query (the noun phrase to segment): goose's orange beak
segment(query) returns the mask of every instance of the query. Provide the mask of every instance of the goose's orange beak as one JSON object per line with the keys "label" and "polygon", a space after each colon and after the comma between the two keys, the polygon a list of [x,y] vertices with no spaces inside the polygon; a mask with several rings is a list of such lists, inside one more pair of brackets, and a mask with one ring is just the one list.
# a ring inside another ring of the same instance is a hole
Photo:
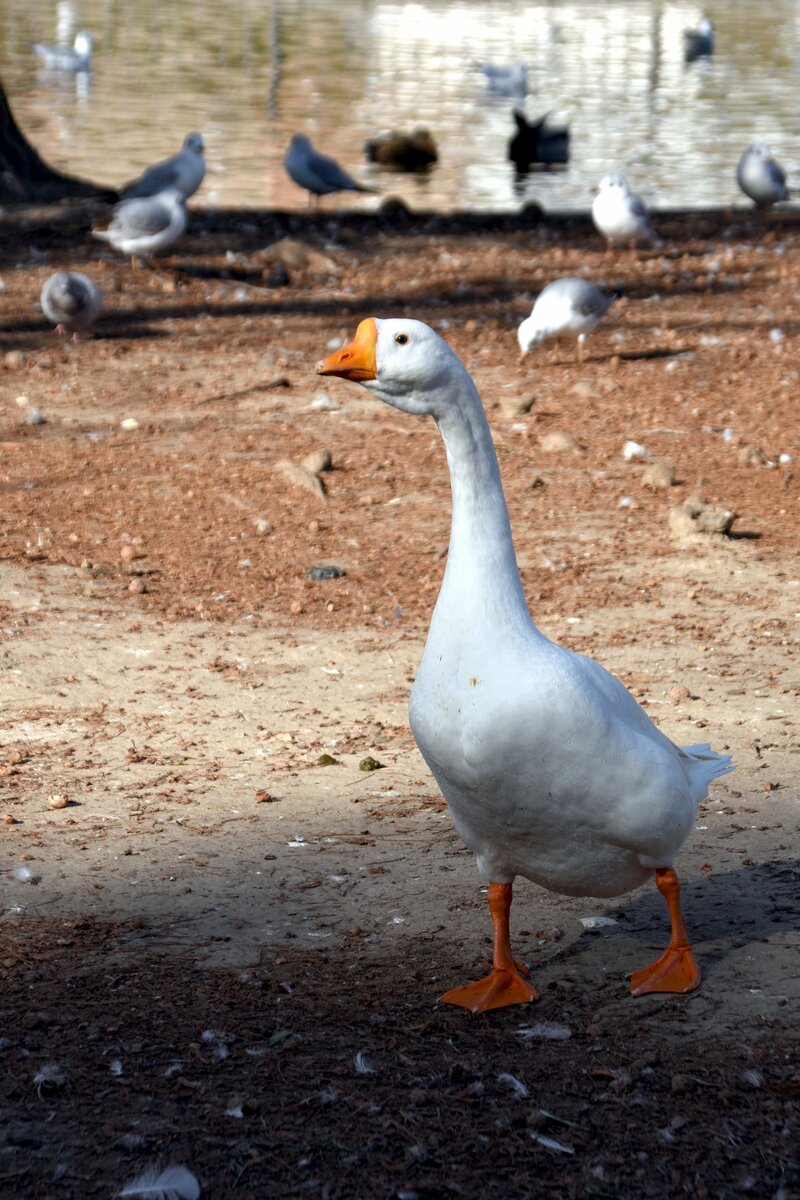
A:
{"label": "goose's orange beak", "polygon": [[316,373],[320,375],[334,376],[358,382],[363,382],[375,379],[377,375],[376,358],[377,326],[373,318],[367,318],[359,323],[354,339],[347,345],[316,364]]}

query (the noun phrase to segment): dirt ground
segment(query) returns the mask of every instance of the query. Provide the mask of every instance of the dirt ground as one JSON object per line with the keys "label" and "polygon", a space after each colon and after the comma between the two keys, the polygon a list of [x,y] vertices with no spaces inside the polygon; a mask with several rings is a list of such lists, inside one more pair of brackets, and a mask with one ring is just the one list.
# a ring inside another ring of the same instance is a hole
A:
{"label": "dirt ground", "polygon": [[[464,218],[199,212],[174,255],[138,272],[88,237],[85,210],[5,214],[0,271],[0,1195],[25,1198],[110,1197],[141,1172],[182,1161],[213,1198],[662,1197],[799,1196],[798,676],[798,384],[800,380],[800,219],[791,212],[760,220],[741,212],[656,215],[664,249],[609,256],[583,218]],[[667,940],[667,916],[654,887],[611,902],[561,898],[518,880],[512,917],[515,944],[543,995],[538,1005],[476,1016],[435,1003],[440,992],[481,972],[490,947],[484,891],[407,729],[406,703],[446,558],[450,499],[443,451],[434,425],[387,409],[357,386],[314,376],[313,363],[368,316],[407,314],[432,323],[449,339],[478,382],[496,440],[525,588],[541,629],[617,672],[669,736],[732,752],[738,771],[715,783],[677,866],[705,982],[693,996],[629,998],[624,975],[651,960]],[[520,365],[514,332],[539,288],[555,277],[581,273],[623,293],[578,366],[573,345],[540,348]],[[88,272],[103,288],[106,310],[91,341],[60,342],[36,307],[44,278],[64,265]],[[737,513],[730,536],[671,537],[668,510],[696,493]],[[288,235],[307,248],[289,252],[288,284],[270,287],[271,245]],[[649,489],[643,476],[653,461],[672,466],[674,486]],[[334,469],[316,474],[301,464],[324,450]],[[629,439],[646,447],[647,460],[622,456]],[[309,578],[318,565],[339,568],[335,578]],[[601,915],[614,921],[591,931],[581,921]]]}

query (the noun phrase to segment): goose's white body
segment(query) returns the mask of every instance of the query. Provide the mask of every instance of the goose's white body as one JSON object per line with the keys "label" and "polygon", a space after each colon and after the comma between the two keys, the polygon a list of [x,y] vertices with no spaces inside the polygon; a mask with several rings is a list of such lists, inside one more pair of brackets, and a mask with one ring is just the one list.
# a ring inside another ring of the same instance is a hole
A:
{"label": "goose's white body", "polygon": [[185,137],[179,153],[146,169],[140,177],[123,189],[124,199],[150,197],[170,187],[178,188],[185,201],[198,190],[205,176],[204,143],[200,133],[190,133]]}
{"label": "goose's white body", "polygon": [[509,920],[514,876],[524,876],[558,893],[604,897],[621,895],[652,877],[668,904],[672,929],[669,945],[659,960],[631,974],[631,994],[692,991],[701,981],[680,906],[680,885],[671,865],[689,831],[711,779],[731,769],[730,759],[704,746],[680,748],[659,731],[621,683],[596,662],[549,641],[533,624],[525,604],[491,435],[476,388],[458,358],[430,328],[414,320],[363,320],[352,342],[321,363],[317,370],[361,382],[380,398],[406,412],[434,416],[444,441],[450,472],[453,506],[447,566],[410,702],[410,724],[419,747],[446,798],[458,833],[476,856],[480,872],[489,884],[487,898],[494,929],[493,965],[488,977],[444,993],[443,1002],[479,1011],[535,1000],[538,994],[512,955]]}
{"label": "goose's white body", "polygon": [[550,641],[532,623],[522,589],[496,457],[481,401],[470,377],[452,350],[429,327],[411,320],[382,320],[377,325],[376,378],[353,374],[380,398],[406,411],[434,415],[445,444],[452,487],[452,526],[446,570],[410,701],[410,722],[415,739],[447,801],[458,833],[476,856],[480,872],[488,882],[509,883],[519,874],[559,893],[605,897],[623,894],[671,864],[688,834],[711,779],[731,769],[729,759],[704,746],[680,748],[661,733],[623,685],[596,662]]}
{"label": "goose's white body", "polygon": [[768,145],[763,142],[754,142],[744,151],[737,166],[736,178],[741,190],[759,206],[767,206],[790,199],[784,170],[775,159]]}
{"label": "goose's white body", "polygon": [[658,240],[651,226],[645,204],[638,195],[634,194],[624,176],[613,174],[604,177],[598,186],[591,210],[593,222],[598,230],[609,242],[635,242],[644,241],[657,244]]}

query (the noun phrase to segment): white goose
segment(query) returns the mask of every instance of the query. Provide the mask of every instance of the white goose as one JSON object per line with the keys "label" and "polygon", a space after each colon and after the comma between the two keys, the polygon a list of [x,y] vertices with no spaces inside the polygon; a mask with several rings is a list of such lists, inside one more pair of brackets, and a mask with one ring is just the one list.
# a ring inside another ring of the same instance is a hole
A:
{"label": "white goose", "polygon": [[448,803],[456,829],[477,858],[478,870],[489,884],[488,900],[494,928],[493,968],[487,978],[447,992],[441,1000],[477,1011],[535,1000],[539,995],[512,956],[509,923],[513,879],[518,873],[553,891],[569,895],[604,897],[622,895],[653,877],[668,905],[672,930],[668,950],[655,962],[631,975],[631,993],[692,991],[701,981],[680,908],[680,888],[672,863],[689,832],[711,779],[732,769],[729,756],[720,756],[706,745],[680,748],[660,732],[622,684],[599,664],[550,641],[532,623],[523,594],[494,447],[477,389],[457,356],[433,330],[416,320],[362,320],[352,342],[317,365],[317,372],[360,382],[378,397],[402,411],[434,417],[445,443],[452,488],[452,526],[446,570],[410,702],[410,723],[414,737]]}

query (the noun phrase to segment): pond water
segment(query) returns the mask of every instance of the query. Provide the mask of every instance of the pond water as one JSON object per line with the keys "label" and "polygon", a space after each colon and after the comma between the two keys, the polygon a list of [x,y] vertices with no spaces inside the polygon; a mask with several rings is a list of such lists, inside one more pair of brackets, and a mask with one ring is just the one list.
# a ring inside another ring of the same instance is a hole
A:
{"label": "pond water", "polygon": [[[652,207],[717,206],[741,200],[732,175],[741,150],[757,136],[768,141],[787,169],[794,167],[798,128],[796,96],[800,65],[800,9],[789,0],[772,0],[767,8],[740,0],[709,4],[717,37],[713,59],[684,65],[681,31],[696,24],[703,11],[694,4],[635,0],[559,2],[448,0],[227,0],[0,0],[0,74],[19,124],[46,160],[70,173],[118,186],[147,165],[176,151],[185,133],[197,128],[207,143],[208,176],[193,204],[304,209],[307,197],[286,178],[280,161],[292,132],[304,132],[361,180],[418,208],[513,211],[531,199],[552,210],[588,209],[591,188],[607,170],[622,169]],[[523,104],[530,119],[550,111],[554,122],[569,122],[573,148],[567,170],[531,173],[520,186],[506,157],[514,100],[491,94],[477,64],[526,62],[529,92]],[[425,177],[386,174],[365,163],[364,140],[391,127],[408,130],[418,123],[429,127],[439,145],[440,163]],[[96,38],[91,73],[74,76],[41,70],[31,49],[33,42],[70,41],[84,27]],[[380,198],[347,196],[343,203],[373,207]]]}

